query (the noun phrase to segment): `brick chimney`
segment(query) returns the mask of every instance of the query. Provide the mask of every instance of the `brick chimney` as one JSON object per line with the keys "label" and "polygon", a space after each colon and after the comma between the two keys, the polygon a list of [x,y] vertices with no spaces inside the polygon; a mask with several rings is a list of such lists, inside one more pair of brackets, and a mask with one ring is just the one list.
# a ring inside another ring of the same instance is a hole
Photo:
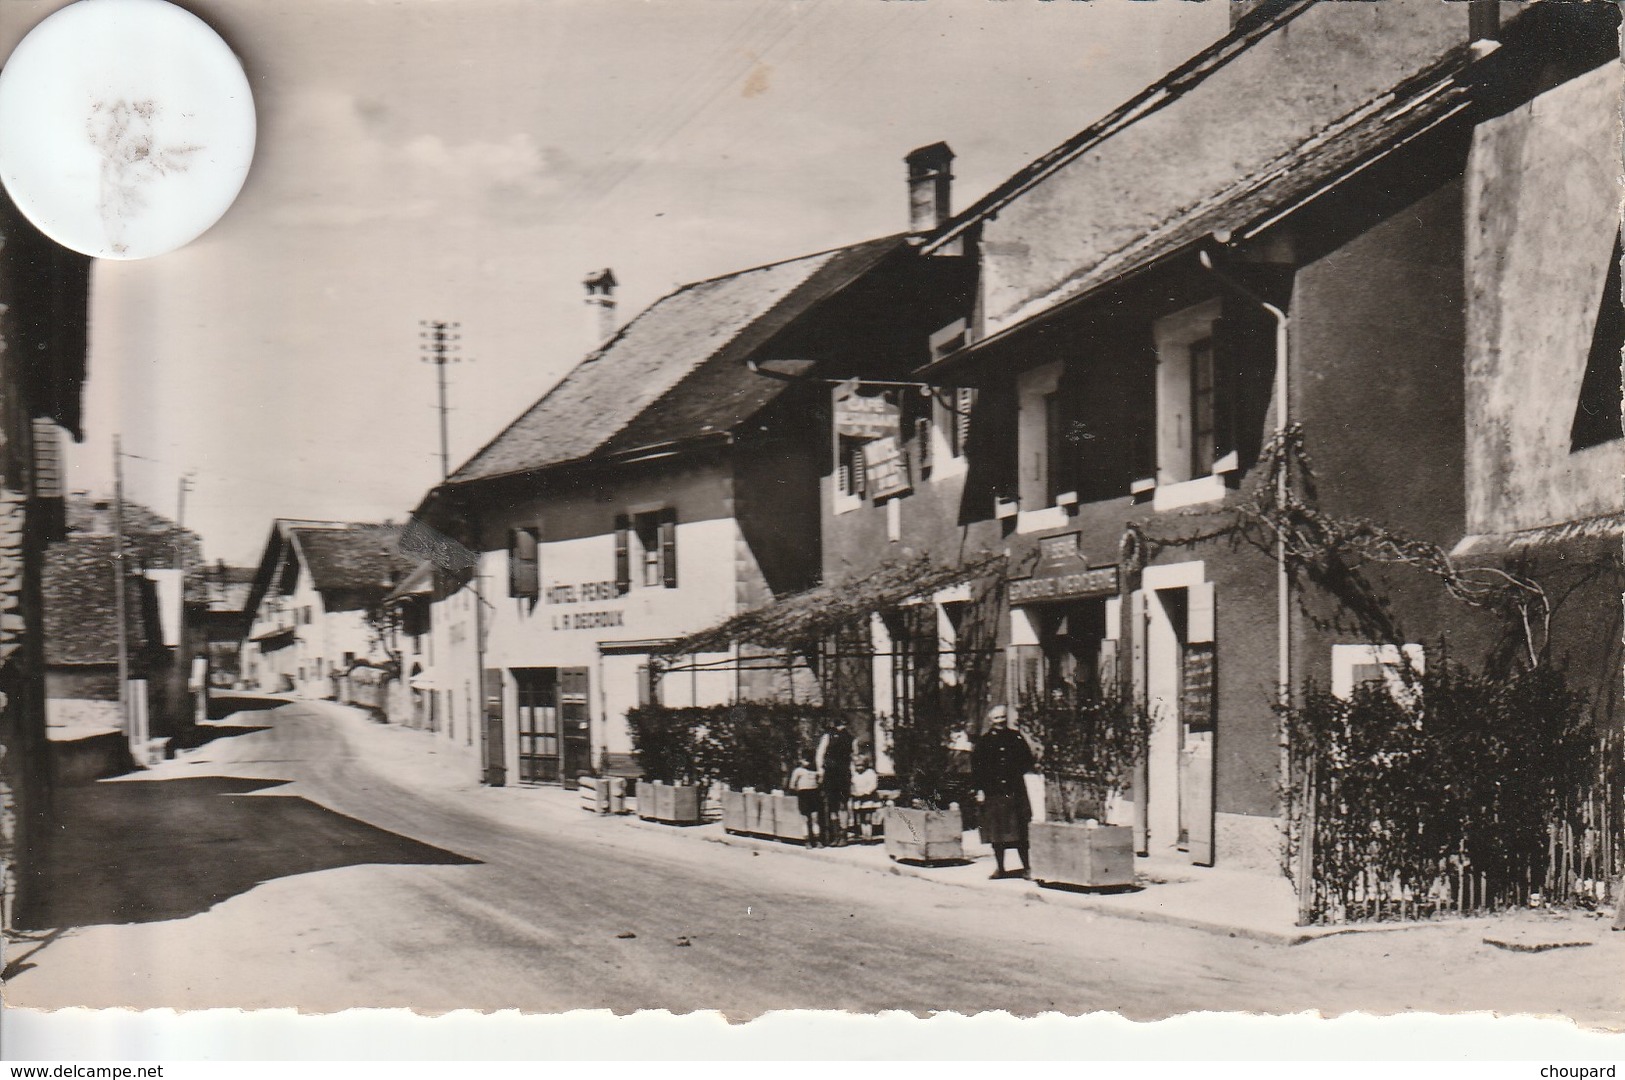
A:
{"label": "brick chimney", "polygon": [[905,158],[908,176],[909,214],[909,230],[914,233],[929,232],[944,223],[951,215],[950,202],[952,175],[950,169],[954,154],[944,141],[911,151]]}
{"label": "brick chimney", "polygon": [[597,348],[610,338],[616,331],[616,304],[614,293],[617,283],[611,269],[606,268],[588,274],[583,283],[586,293],[585,302],[588,312],[589,333],[592,347]]}

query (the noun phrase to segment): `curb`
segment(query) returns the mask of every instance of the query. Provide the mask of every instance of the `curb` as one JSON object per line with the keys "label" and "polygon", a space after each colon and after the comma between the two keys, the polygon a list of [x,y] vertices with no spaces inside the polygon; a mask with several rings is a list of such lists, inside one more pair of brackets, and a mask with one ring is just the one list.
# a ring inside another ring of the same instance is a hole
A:
{"label": "curb", "polygon": [[[1252,940],[1266,944],[1290,947],[1351,930],[1338,928],[1327,933],[1301,931],[1281,932],[1232,925],[1160,912],[1130,909],[1092,902],[1087,894],[1050,892],[1035,886],[1007,895],[1144,924],[1176,926],[1225,937]],[[826,849],[808,849],[785,843],[726,833],[708,835],[687,830],[704,826],[676,828],[634,817],[628,819],[640,828],[672,830],[673,835],[692,835],[696,840],[737,848],[793,855],[868,872],[911,878],[942,886],[978,891],[983,887],[978,882],[950,880],[931,873],[928,868],[893,862],[886,866],[870,866],[852,862]],[[1062,895],[1074,897],[1073,901],[1057,900]]]}

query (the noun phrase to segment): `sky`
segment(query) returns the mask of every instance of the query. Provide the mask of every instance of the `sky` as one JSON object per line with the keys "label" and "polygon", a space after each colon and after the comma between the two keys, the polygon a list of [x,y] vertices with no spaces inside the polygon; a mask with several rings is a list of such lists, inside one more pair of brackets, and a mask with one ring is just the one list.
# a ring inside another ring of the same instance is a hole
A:
{"label": "sky", "polygon": [[[954,209],[961,208],[1225,32],[1224,0],[280,0],[185,0],[240,55],[254,91],[260,133],[243,193],[217,225],[185,248],[148,260],[97,263],[92,280],[87,439],[67,457],[73,489],[111,492],[113,433],[121,435],[127,497],[174,516],[181,476],[190,477],[184,524],[201,532],[208,558],[254,565],[275,517],[401,521],[440,477],[435,371],[420,359],[420,319],[459,321],[463,361],[449,368],[451,467],[466,459],[561,377],[593,344],[580,281],[592,269],[614,268],[622,321],[681,284],[906,229],[904,154],[942,139],[955,149]],[[0,0],[0,56],[62,1]]]}

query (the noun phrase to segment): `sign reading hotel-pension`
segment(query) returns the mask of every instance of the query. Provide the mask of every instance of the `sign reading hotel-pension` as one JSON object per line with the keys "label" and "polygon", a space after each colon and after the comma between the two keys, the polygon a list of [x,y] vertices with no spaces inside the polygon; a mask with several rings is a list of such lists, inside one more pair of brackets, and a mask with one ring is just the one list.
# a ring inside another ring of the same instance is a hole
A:
{"label": "sign reading hotel-pension", "polygon": [[853,392],[836,398],[834,408],[838,435],[856,438],[871,439],[897,436],[899,429],[899,409],[883,396],[864,396]]}
{"label": "sign reading hotel-pension", "polygon": [[[548,604],[571,604],[616,599],[622,595],[616,581],[555,585],[544,590],[544,601]],[[624,612],[618,609],[603,611],[569,612],[552,615],[551,628],[556,631],[578,630],[620,627],[624,625]]]}
{"label": "sign reading hotel-pension", "polygon": [[1037,601],[1108,595],[1115,595],[1119,591],[1117,567],[1111,566],[1012,581],[1008,583],[1010,603],[1015,604]]}

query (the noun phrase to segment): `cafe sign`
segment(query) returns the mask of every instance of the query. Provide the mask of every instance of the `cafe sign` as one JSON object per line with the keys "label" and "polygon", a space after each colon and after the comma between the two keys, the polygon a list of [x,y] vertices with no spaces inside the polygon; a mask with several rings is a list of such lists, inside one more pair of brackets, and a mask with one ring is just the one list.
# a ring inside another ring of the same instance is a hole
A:
{"label": "cafe sign", "polygon": [[884,396],[867,396],[859,394],[856,390],[843,387],[837,391],[834,406],[837,435],[853,438],[866,439],[897,438],[900,430],[899,408]]}

